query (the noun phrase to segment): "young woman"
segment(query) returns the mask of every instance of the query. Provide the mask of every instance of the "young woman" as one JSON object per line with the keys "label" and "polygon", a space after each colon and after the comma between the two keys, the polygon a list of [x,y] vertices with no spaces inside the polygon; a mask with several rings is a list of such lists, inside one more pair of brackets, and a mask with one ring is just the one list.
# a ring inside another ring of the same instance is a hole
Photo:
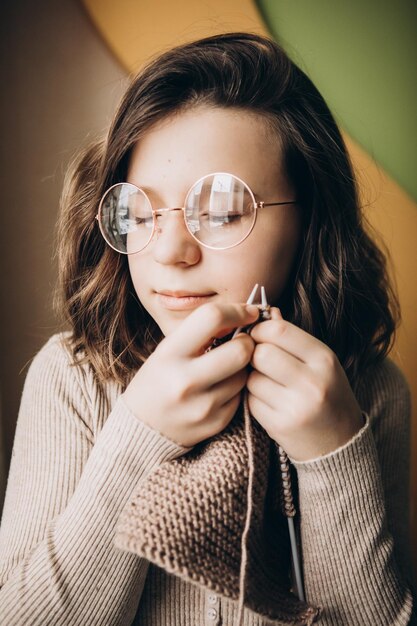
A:
{"label": "young woman", "polygon": [[[243,614],[245,625],[308,623],[342,625],[409,624],[412,612],[408,535],[408,490],[409,392],[403,375],[387,357],[396,325],[396,305],[387,278],[383,256],[363,228],[355,180],[343,140],[327,105],[311,82],[274,41],[239,32],[205,39],[171,50],[152,62],[130,83],[106,139],[88,148],[74,165],[64,189],[58,238],[61,285],[60,306],[71,328],[68,332],[52,337],[35,358],[28,373],[19,414],[0,538],[0,621],[5,624],[122,624],[161,625],[232,624],[237,614],[236,600],[176,575],[114,543],[118,521],[136,493],[163,464],[168,466],[224,433],[235,416],[245,391],[251,416],[289,456],[297,474],[302,562],[307,603],[321,610],[297,622],[284,615],[271,621],[248,606]],[[273,318],[207,352],[212,339],[257,321],[258,310],[244,304],[255,283],[265,285]],[[277,565],[286,577],[290,596],[289,560]]]}

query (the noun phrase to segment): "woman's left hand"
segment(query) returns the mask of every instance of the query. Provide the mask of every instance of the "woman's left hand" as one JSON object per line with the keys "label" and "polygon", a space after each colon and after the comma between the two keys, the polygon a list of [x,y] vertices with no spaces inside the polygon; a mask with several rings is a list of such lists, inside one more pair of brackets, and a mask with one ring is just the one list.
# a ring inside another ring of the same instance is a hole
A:
{"label": "woman's left hand", "polygon": [[282,319],[279,309],[271,307],[272,319],[256,325],[250,333],[256,344],[251,363],[253,368],[247,381],[249,408],[252,414],[268,433],[271,438],[281,445],[292,459],[302,461],[313,459],[333,451],[351,439],[363,425],[362,413],[343,369],[334,353],[323,343],[298,327]]}

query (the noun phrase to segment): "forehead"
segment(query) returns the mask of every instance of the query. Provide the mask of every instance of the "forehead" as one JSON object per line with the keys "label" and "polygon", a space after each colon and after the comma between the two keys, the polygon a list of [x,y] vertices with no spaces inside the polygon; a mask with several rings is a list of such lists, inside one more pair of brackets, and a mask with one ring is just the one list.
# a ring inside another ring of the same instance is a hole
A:
{"label": "forehead", "polygon": [[286,183],[282,165],[282,147],[278,132],[272,133],[270,123],[261,115],[249,111],[238,109],[202,106],[197,106],[163,119],[142,136],[132,150],[128,173],[128,181],[143,187],[156,188],[161,184],[168,185],[175,181],[181,181],[185,188],[201,177],[209,173],[222,171],[231,173],[241,178],[251,186],[260,187],[274,183],[280,185]]}

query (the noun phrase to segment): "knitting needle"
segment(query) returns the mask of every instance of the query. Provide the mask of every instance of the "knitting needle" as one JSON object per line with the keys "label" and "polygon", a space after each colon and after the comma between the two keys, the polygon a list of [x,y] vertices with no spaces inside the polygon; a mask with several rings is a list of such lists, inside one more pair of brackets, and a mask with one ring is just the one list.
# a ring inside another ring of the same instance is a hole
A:
{"label": "knitting needle", "polygon": [[268,304],[266,296],[266,292],[264,287],[262,284],[261,289],[261,303],[263,308],[265,308],[269,305]]}
{"label": "knitting needle", "polygon": [[305,601],[305,597],[303,587],[299,558],[296,539],[293,517],[287,517],[289,530],[291,547],[296,585],[298,598],[302,601]]}
{"label": "knitting needle", "polygon": [[[252,304],[255,298],[259,285],[260,284],[256,283],[246,303],[247,304]],[[232,337],[232,339],[236,337],[242,330],[245,326],[240,326],[242,327],[237,328]]]}
{"label": "knitting needle", "polygon": [[[293,517],[287,516],[290,539],[292,557],[297,593],[298,596],[301,601],[305,601],[305,597],[303,587],[300,563],[296,538]],[[261,305],[264,310],[268,310],[269,307],[264,286],[262,284],[261,289]],[[247,303],[252,304],[255,295],[257,291],[258,283],[254,288]],[[235,334],[236,334],[242,329],[238,329]]]}

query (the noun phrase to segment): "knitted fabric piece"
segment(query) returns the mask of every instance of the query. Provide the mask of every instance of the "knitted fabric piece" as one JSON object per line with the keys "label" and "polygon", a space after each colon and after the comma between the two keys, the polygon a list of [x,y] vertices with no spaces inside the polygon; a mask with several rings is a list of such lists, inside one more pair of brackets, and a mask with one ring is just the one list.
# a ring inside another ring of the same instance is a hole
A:
{"label": "knitted fabric piece", "polygon": [[140,483],[120,516],[115,539],[115,545],[150,561],[170,573],[238,602],[238,624],[242,621],[243,606],[262,616],[299,626],[312,624],[318,616],[318,610],[301,602],[290,591],[290,552],[287,522],[280,510],[280,480],[278,458],[275,445],[257,421],[250,417],[246,393],[238,411],[226,429],[213,438],[197,445],[187,454],[177,459],[161,464],[145,481]]}

